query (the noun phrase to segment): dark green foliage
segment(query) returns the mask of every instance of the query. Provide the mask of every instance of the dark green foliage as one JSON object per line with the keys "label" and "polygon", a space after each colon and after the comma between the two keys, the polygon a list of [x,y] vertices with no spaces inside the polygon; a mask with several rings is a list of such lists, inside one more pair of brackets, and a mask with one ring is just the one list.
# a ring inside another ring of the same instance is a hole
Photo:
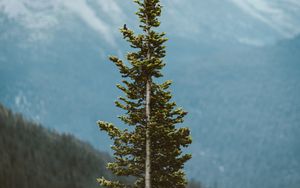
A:
{"label": "dark green foliage", "polygon": [[61,135],[30,122],[24,120],[22,116],[18,114],[14,114],[9,110],[5,109],[0,103],[0,187],[3,188],[88,188],[99,187],[96,181],[96,177],[100,174],[106,177],[115,179],[105,168],[105,164],[112,159],[105,153],[99,152],[94,149],[88,144],[82,142],[70,135],[65,134]]}
{"label": "dark green foliage", "polygon": [[[186,182],[185,175],[182,169],[185,162],[192,157],[188,154],[182,154],[181,148],[188,146],[191,142],[190,132],[188,128],[176,128],[175,125],[183,122],[183,118],[188,113],[177,107],[176,103],[171,101],[172,96],[169,88],[171,84],[169,80],[162,83],[155,83],[152,79],[162,77],[161,69],[165,66],[163,59],[166,53],[164,44],[167,40],[164,33],[157,32],[153,29],[160,25],[158,18],[161,13],[161,6],[159,0],[143,0],[145,1],[134,0],[140,6],[137,14],[140,19],[141,24],[142,34],[136,34],[126,26],[120,30],[124,37],[136,51],[131,52],[127,54],[127,59],[129,66],[120,59],[114,56],[109,58],[118,68],[124,80],[122,85],[118,83],[117,87],[124,92],[125,97],[119,97],[120,100],[115,102],[116,106],[126,111],[126,114],[119,117],[124,123],[132,127],[130,130],[121,130],[112,124],[101,121],[98,122],[100,129],[107,132],[114,141],[112,148],[114,150],[115,162],[109,163],[107,167],[115,174],[119,176],[133,176],[137,178],[134,185],[127,185],[120,182],[111,181],[104,178],[97,179],[101,185],[108,187],[144,187],[145,181],[146,141],[148,131],[151,142],[150,146],[151,156],[151,183],[153,188],[167,188],[171,187],[182,188],[186,187]],[[146,108],[147,103],[146,96],[147,89],[150,84],[150,118],[148,119]]]}

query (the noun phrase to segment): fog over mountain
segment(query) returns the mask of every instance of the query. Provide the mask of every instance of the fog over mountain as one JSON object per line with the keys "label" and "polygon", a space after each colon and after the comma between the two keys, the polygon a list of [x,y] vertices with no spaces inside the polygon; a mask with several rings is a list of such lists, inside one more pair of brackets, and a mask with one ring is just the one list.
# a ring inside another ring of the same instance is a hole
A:
{"label": "fog over mountain", "polygon": [[[230,0],[220,1],[216,0],[206,1],[193,0],[189,1],[174,0],[161,2],[165,5],[161,30],[166,31],[168,36],[166,66],[164,79],[172,79],[174,83],[172,88],[175,102],[190,112],[183,126],[191,127],[193,138],[193,145],[187,150],[193,154],[193,159],[185,166],[189,176],[201,180],[204,184],[224,188],[284,187],[295,188],[300,185],[300,144],[298,138],[300,134],[300,36],[300,3],[296,0],[279,1],[255,0]],[[125,53],[131,50],[118,32],[118,28],[125,24],[137,30],[137,20],[134,14],[136,8],[131,1],[117,0],[77,0],[71,1],[47,0],[0,0],[0,101],[9,107],[44,125],[62,132],[70,132],[82,139],[89,141],[97,148],[108,151],[110,142],[104,133],[99,132],[95,122],[100,119],[120,124],[116,116],[123,113],[115,107],[113,102],[121,94],[115,86],[121,79],[117,70],[107,59],[107,55],[114,54],[124,57]]]}

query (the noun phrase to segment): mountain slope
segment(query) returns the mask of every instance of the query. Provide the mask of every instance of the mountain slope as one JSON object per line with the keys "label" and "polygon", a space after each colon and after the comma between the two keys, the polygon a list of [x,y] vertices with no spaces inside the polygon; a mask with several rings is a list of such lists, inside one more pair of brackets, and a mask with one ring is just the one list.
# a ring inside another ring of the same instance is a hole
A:
{"label": "mountain slope", "polygon": [[100,176],[113,177],[105,168],[107,162],[111,160],[110,155],[95,150],[90,145],[78,140],[71,135],[55,133],[33,123],[24,120],[22,116],[18,114],[14,114],[5,108],[0,103],[0,146],[1,150],[0,155],[0,183],[2,188],[55,188],[68,188],[99,187],[96,178]]}
{"label": "mountain slope", "polygon": [[300,44],[300,37],[290,40],[281,42],[275,45],[257,48],[250,48],[246,47],[222,49],[214,51],[209,54],[202,53],[192,59],[187,57],[172,59],[182,67],[173,68],[168,74],[175,74],[174,85],[174,90],[179,92],[176,96],[176,100],[190,111],[186,124],[191,125],[194,138],[192,149],[194,157],[187,168],[192,171],[191,174],[196,174],[208,184],[212,185],[216,181],[220,187],[242,187],[246,188],[257,187],[297,187],[300,182],[299,138],[300,132],[300,102],[299,98],[300,90],[300,66],[299,62],[300,56],[299,50]]}

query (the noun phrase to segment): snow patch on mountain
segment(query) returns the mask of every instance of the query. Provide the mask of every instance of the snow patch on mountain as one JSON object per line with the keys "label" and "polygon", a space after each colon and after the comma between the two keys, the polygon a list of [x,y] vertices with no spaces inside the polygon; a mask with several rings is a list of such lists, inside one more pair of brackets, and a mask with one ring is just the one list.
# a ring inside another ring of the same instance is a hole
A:
{"label": "snow patch on mountain", "polygon": [[[124,18],[126,17],[122,10],[115,1],[103,1],[101,0],[97,1],[100,7],[93,7],[85,0],[75,0],[71,1],[65,0],[61,1],[57,0],[46,1],[30,0],[2,0],[0,3],[0,11],[6,14],[8,17],[17,21],[23,26],[28,29],[32,32],[31,40],[45,40],[49,37],[51,30],[57,27],[61,24],[60,20],[67,18],[66,14],[69,15],[70,13],[82,20],[88,26],[96,31],[106,42],[112,46],[116,46],[115,36],[113,30],[115,30],[115,25],[111,23],[118,22],[118,17],[121,16]],[[103,12],[103,14],[107,14],[111,15],[112,20],[105,20],[100,17],[96,12]]]}

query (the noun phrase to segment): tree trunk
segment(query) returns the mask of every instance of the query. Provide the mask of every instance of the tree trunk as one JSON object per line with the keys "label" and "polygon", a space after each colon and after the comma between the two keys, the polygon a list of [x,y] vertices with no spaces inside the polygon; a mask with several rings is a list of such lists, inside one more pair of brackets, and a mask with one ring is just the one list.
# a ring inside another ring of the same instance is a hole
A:
{"label": "tree trunk", "polygon": [[147,79],[146,88],[146,116],[147,120],[146,129],[146,152],[145,169],[145,188],[151,188],[151,151],[150,147],[151,143],[149,127],[150,123],[150,98],[151,86],[151,82],[150,78]]}
{"label": "tree trunk", "polygon": [[[151,86],[151,77],[148,76],[147,78],[146,85],[146,117],[147,121],[146,126],[146,150],[145,169],[145,188],[151,188],[151,147],[150,129],[149,131],[150,123],[150,104]],[[148,49],[147,54],[147,59],[149,60],[151,59],[150,44],[149,39],[147,42]],[[150,36],[150,28],[148,28],[147,31],[148,36]],[[148,16],[146,13],[147,25],[149,26],[148,20]],[[144,0],[144,4],[146,4],[148,0]]]}

